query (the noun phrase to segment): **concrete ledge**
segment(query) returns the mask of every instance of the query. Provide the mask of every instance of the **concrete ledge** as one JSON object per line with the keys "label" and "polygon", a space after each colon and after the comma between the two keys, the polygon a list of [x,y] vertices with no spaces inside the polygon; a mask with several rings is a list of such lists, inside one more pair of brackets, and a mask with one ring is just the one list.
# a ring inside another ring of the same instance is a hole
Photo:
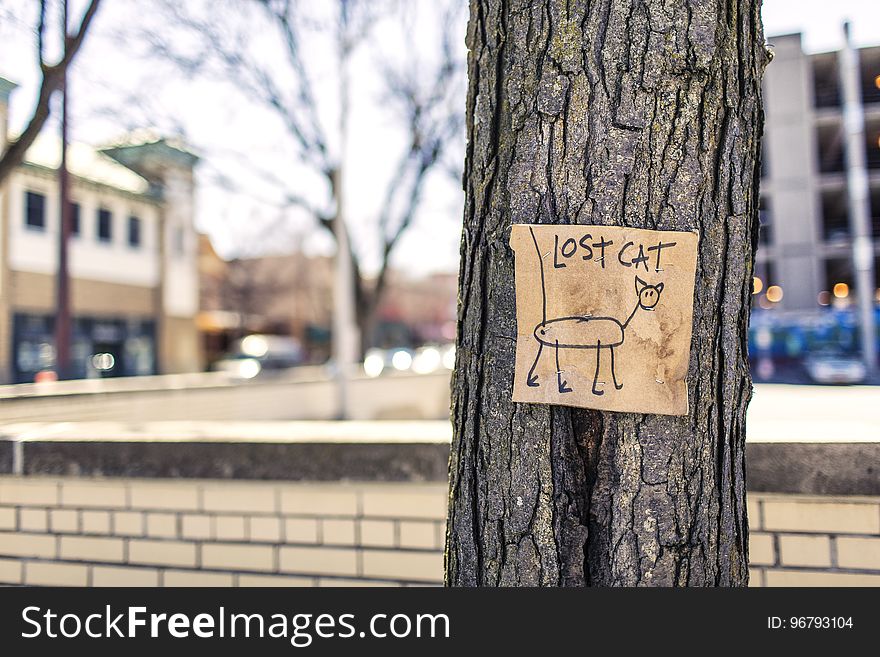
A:
{"label": "concrete ledge", "polygon": [[[442,482],[446,480],[451,429],[448,422],[375,421],[371,422],[252,422],[244,423],[160,422],[135,425],[96,423],[21,424],[6,426],[0,439],[0,473],[97,477],[180,478],[297,481],[377,481]],[[17,473],[13,465],[12,452],[17,442],[21,458]],[[8,451],[9,459],[1,458]]]}
{"label": "concrete ledge", "polygon": [[747,443],[747,490],[758,492],[798,493],[824,495],[880,495],[880,442],[836,443],[831,442],[821,443],[812,442],[808,443]]}
{"label": "concrete ledge", "polygon": [[30,442],[23,446],[24,475],[56,475],[118,477],[280,480],[303,481],[446,481],[449,444],[428,444],[322,443],[318,442],[281,444],[213,442],[172,443],[166,442]]}
{"label": "concrete ledge", "polygon": [[[258,422],[236,423],[189,422],[158,422],[139,425],[112,423],[61,423],[8,425],[0,436],[0,473],[96,477],[185,478],[230,480],[446,482],[451,428],[448,421],[353,421],[349,422]],[[765,442],[760,438],[747,442],[747,486],[749,491],[825,495],[880,495],[880,441]],[[20,459],[14,463],[13,454],[17,443]]]}

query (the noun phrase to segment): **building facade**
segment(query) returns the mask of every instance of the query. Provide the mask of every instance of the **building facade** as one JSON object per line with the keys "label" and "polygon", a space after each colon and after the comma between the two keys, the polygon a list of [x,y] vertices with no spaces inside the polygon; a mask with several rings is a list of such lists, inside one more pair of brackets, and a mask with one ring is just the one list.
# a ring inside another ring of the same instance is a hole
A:
{"label": "building facade", "polygon": [[249,334],[260,333],[294,337],[304,347],[309,363],[325,362],[330,354],[330,332],[333,291],[333,260],[325,256],[311,256],[298,252],[225,260],[216,253],[208,236],[203,234],[200,238],[200,259],[201,312],[198,319],[204,353],[209,366],[233,349],[237,340]]}
{"label": "building facade", "polygon": [[[847,135],[841,52],[805,54],[799,33],[768,38],[775,56],[764,77],[765,127],[761,189],[761,233],[756,265],[756,302],[761,308],[811,312],[835,302],[844,305],[854,301],[856,282],[853,260],[853,238],[849,215],[850,204],[846,153]],[[858,102],[867,178],[870,213],[869,241],[874,273],[872,295],[880,302],[879,260],[880,256],[880,47],[857,49]]]}
{"label": "building facade", "polygon": [[[75,143],[68,147],[72,228],[68,254],[73,322],[71,375],[77,378],[197,371],[202,367],[195,321],[198,307],[197,237],[193,224],[194,167],[197,158],[177,144],[157,138],[99,150]],[[57,170],[60,160],[60,144],[42,137],[30,148],[24,162],[0,185],[0,382],[31,382],[39,371],[53,370],[60,208]],[[6,119],[11,83],[0,79],[0,149],[9,141]]]}
{"label": "building facade", "polygon": [[[251,333],[267,333],[295,337],[304,348],[309,362],[324,363],[331,355],[333,280],[334,276],[333,259],[327,256],[306,254],[299,251],[258,257],[226,260],[217,255],[207,235],[202,235],[200,241],[201,311],[198,322],[208,363],[223,357],[235,340]],[[419,346],[423,344],[443,344],[454,340],[457,306],[457,273],[436,273],[419,277],[393,268],[388,272],[384,292],[375,313],[372,333],[366,341],[367,346],[386,348]]]}

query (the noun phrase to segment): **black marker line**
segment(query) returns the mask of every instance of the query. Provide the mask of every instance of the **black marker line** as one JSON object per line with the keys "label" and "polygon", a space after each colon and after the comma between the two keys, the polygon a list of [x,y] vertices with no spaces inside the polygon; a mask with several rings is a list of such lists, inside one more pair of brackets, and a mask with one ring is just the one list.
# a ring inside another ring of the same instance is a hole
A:
{"label": "black marker line", "polygon": [[532,227],[528,226],[533,240],[539,260],[541,276],[542,296],[542,323],[546,322],[547,316],[547,304],[545,284],[544,265],[543,258],[540,252],[539,246]]}
{"label": "black marker line", "polygon": [[527,378],[527,385],[530,387],[539,387],[538,379],[537,375],[533,374],[537,366],[543,349],[543,343],[539,342],[539,348],[534,362],[528,373]]}
{"label": "black marker line", "polygon": [[[602,349],[606,347],[610,352],[612,377],[614,386],[618,391],[624,387],[617,379],[614,349],[621,346],[625,341],[628,326],[639,310],[652,311],[659,302],[660,293],[664,290],[664,283],[651,285],[642,280],[637,274],[634,278],[637,300],[634,308],[625,321],[612,317],[598,316],[593,315],[560,317],[547,321],[546,316],[546,292],[544,288],[543,271],[542,265],[542,294],[544,302],[544,321],[534,327],[533,334],[539,346],[535,359],[527,375],[527,386],[538,387],[537,377],[534,373],[541,355],[543,346],[553,347],[555,352],[558,392],[564,393],[573,391],[562,378],[559,357],[559,349],[596,349],[596,368],[593,381],[592,393],[600,397],[606,391],[597,389]],[[618,327],[621,333],[620,341],[603,344],[600,339],[595,342],[569,343],[561,343],[552,330],[550,336],[543,338],[552,324],[565,323],[573,323],[576,329],[588,331],[590,323],[600,323],[607,322]],[[656,297],[651,306],[643,305],[641,294],[645,288],[652,288]],[[533,240],[540,258],[540,250],[532,231]]]}
{"label": "black marker line", "polygon": [[555,351],[556,368],[557,372],[557,387],[559,394],[569,393],[573,391],[573,389],[567,386],[568,382],[563,379],[559,358],[559,350],[560,346],[557,340]]}

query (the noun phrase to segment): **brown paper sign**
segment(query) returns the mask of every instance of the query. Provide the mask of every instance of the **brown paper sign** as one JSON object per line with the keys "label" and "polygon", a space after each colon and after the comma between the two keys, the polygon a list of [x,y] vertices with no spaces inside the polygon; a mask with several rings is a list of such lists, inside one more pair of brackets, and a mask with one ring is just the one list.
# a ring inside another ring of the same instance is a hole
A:
{"label": "brown paper sign", "polygon": [[688,413],[687,378],[691,336],[698,235],[690,232],[658,231],[621,227],[577,225],[513,225],[510,243],[515,253],[516,305],[518,332],[513,400],[615,411],[683,415]]}

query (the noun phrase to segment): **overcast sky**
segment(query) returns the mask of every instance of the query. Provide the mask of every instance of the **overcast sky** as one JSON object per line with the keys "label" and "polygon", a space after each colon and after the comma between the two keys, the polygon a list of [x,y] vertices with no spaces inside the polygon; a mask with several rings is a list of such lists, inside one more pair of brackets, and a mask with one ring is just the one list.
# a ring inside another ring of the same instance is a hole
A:
{"label": "overcast sky", "polygon": [[[255,227],[273,224],[278,211],[270,204],[221,189],[210,182],[217,170],[248,181],[253,196],[268,200],[273,194],[271,185],[263,185],[236,153],[244,153],[272,170],[291,170],[276,136],[282,128],[267,111],[255,108],[227,86],[189,81],[168,81],[174,77],[170,71],[136,55],[137,47],[120,39],[120,25],[143,24],[158,19],[146,10],[151,3],[132,0],[105,0],[93,36],[78,61],[72,80],[74,92],[73,135],[77,140],[95,144],[110,143],[123,132],[148,120],[155,106],[154,121],[163,131],[179,131],[210,160],[200,181],[197,225],[211,235],[221,253],[233,253]],[[349,150],[348,198],[355,237],[364,243],[365,252],[376,252],[372,224],[394,164],[394,154],[402,144],[395,117],[381,97],[381,86],[374,71],[381,58],[407,57],[414,47],[395,37],[393,25],[384,25],[375,44],[363,53],[355,67],[354,109]],[[802,31],[806,50],[815,52],[840,48],[843,22],[850,19],[857,45],[880,45],[880,3],[875,0],[765,0],[763,13],[766,36]],[[417,273],[457,269],[460,221],[463,199],[458,182],[447,172],[439,172],[430,179],[425,200],[415,225],[397,249],[396,264]],[[13,97],[11,122],[14,130],[21,130],[34,104],[38,80],[34,60],[33,35],[27,30],[28,20],[17,21],[12,7],[25,5],[24,0],[0,0],[0,54],[0,75],[22,84]],[[290,248],[301,239],[307,249],[331,253],[331,243],[312,230],[307,218],[293,213],[285,223],[291,229],[272,244],[277,249]],[[418,45],[430,44],[437,36],[433,21],[420,18],[414,22]],[[308,63],[323,76],[328,51],[316,42]],[[118,100],[147,90],[148,102],[132,106]],[[326,113],[332,113],[335,97],[331,91],[323,97]],[[457,160],[464,151],[459,142],[451,152]],[[376,265],[376,257],[367,257],[367,267]],[[421,8],[430,7],[430,0],[421,2]]]}

